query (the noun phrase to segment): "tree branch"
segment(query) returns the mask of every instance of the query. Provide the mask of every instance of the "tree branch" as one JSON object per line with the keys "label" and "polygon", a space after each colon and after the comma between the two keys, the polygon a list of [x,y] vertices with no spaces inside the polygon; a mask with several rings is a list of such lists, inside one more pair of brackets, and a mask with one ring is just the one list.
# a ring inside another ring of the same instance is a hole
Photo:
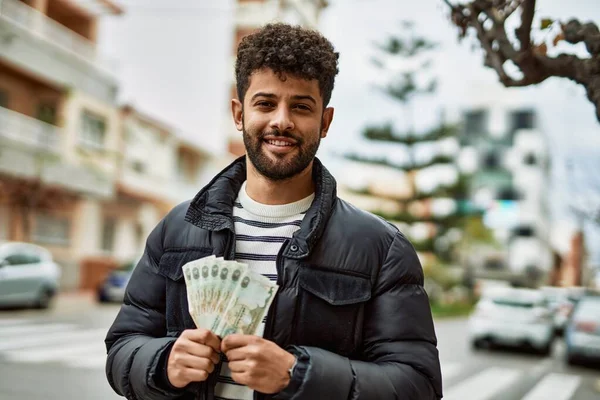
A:
{"label": "tree branch", "polygon": [[[526,86],[540,83],[552,76],[566,78],[584,86],[588,99],[596,106],[596,117],[600,123],[600,31],[597,25],[591,22],[583,24],[574,18],[562,26],[564,38],[570,44],[584,43],[591,56],[590,58],[582,58],[569,54],[562,54],[556,57],[546,56],[546,43],[535,47],[531,42],[531,31],[535,10],[536,0],[473,0],[465,4],[454,4],[449,0],[443,0],[450,8],[452,21],[460,30],[460,37],[464,38],[469,29],[473,29],[485,53],[484,65],[494,69],[503,85],[507,87]],[[509,41],[505,28],[505,21],[517,8],[521,8],[521,25],[515,32],[520,45],[518,49]],[[511,61],[519,68],[523,75],[522,79],[514,79],[507,74],[504,67],[505,61]],[[493,25],[487,29],[483,26],[489,19]]]}
{"label": "tree branch", "polygon": [[516,29],[515,33],[520,43],[520,50],[524,52],[529,51],[531,44],[530,31],[531,33],[532,23],[535,11],[535,6],[536,0],[525,0],[522,4],[521,23],[520,27]]}
{"label": "tree branch", "polygon": [[594,56],[600,55],[600,30],[595,24],[591,23],[581,24],[577,19],[571,19],[567,24],[562,26],[566,41],[572,44],[576,44],[582,42],[584,42],[589,53]]}

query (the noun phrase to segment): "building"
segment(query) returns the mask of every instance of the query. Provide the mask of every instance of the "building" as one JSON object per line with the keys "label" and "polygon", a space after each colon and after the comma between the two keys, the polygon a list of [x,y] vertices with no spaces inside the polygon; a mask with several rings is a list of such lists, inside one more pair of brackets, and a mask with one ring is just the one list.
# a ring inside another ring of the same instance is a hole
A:
{"label": "building", "polygon": [[[236,0],[234,23],[234,41],[232,49],[232,67],[234,64],[238,46],[242,38],[269,22],[278,21],[317,29],[320,12],[327,6],[327,0]],[[239,156],[245,153],[241,133],[236,130],[229,111],[224,120],[225,129],[228,140],[228,151],[235,156]],[[232,76],[231,93],[229,98],[237,98],[234,76]]]}
{"label": "building", "polygon": [[492,261],[493,269],[498,269],[531,282],[545,279],[551,268],[552,262],[552,248],[549,235],[551,227],[548,199],[549,175],[549,152],[543,133],[539,130],[535,110],[531,108],[510,108],[497,106],[468,108],[463,113],[463,129],[460,137],[461,147],[470,150],[470,154],[474,155],[476,168],[470,183],[470,197],[475,207],[483,213],[484,222],[488,228],[492,229],[497,240],[502,245],[504,256],[501,262]]}
{"label": "building", "polygon": [[118,84],[115,74],[115,64],[103,58],[95,48],[99,15],[120,14],[122,10],[109,0],[81,2],[61,0],[2,0],[0,7],[0,240],[32,241],[47,247],[63,267],[64,286],[75,287],[77,279],[77,261],[94,246],[86,231],[92,229],[88,221],[92,220],[98,203],[114,195],[119,153],[119,117],[116,99]]}
{"label": "building", "polygon": [[81,2],[62,0],[39,0],[31,1],[1,0],[0,5],[0,136],[0,241],[23,241],[36,243],[50,250],[62,269],[62,289],[93,288],[112,264],[134,260],[141,255],[147,235],[174,205],[194,197],[220,163],[196,145],[187,140],[174,128],[129,106],[120,107],[117,103],[118,82],[114,63],[105,61],[96,50],[98,15],[122,13],[117,6],[106,0]]}
{"label": "building", "polygon": [[96,225],[101,226],[100,250],[105,254],[123,262],[137,258],[142,254],[147,236],[156,225],[175,205],[192,198],[207,182],[207,171],[212,161],[210,155],[197,146],[182,138],[175,128],[137,110],[131,106],[123,106],[121,110],[121,127],[122,131],[121,154],[118,177],[114,196],[101,204],[101,221]]}

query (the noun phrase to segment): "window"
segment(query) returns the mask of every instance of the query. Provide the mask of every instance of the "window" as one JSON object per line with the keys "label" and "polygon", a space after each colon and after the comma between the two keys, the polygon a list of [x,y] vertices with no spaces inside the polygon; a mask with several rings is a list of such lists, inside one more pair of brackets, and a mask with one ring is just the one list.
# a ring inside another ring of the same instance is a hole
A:
{"label": "window", "polygon": [[70,221],[68,217],[58,216],[43,214],[38,214],[35,219],[35,225],[32,239],[38,243],[66,246],[70,243]]}
{"label": "window", "polygon": [[510,123],[511,129],[511,133],[519,129],[533,129],[535,125],[535,114],[533,110],[519,110],[517,111],[512,111],[510,119],[511,119]]}
{"label": "window", "polygon": [[177,172],[180,179],[184,181],[189,183],[194,182],[196,171],[196,164],[194,156],[188,152],[184,151],[179,151],[177,161]]}
{"label": "window", "polygon": [[105,218],[102,231],[102,239],[101,248],[105,251],[112,252],[114,248],[115,235],[116,229],[116,220],[113,218]]}
{"label": "window", "polygon": [[520,194],[519,193],[515,188],[511,187],[503,187],[498,190],[497,197],[500,200],[520,200],[521,198]]}
{"label": "window", "polygon": [[137,160],[131,162],[131,168],[138,173],[143,174],[146,170],[146,166],[144,162]]}
{"label": "window", "polygon": [[525,165],[532,166],[534,166],[538,164],[537,158],[535,154],[530,152],[525,155],[524,160]]}
{"label": "window", "polygon": [[4,108],[8,108],[8,103],[9,97],[7,92],[1,89],[0,90],[0,107]]}
{"label": "window", "polygon": [[85,146],[99,149],[103,149],[105,146],[106,126],[106,122],[104,118],[88,111],[82,111],[81,132],[80,142]]}
{"label": "window", "polygon": [[487,169],[496,169],[500,167],[500,159],[499,155],[495,152],[491,151],[484,155],[484,164]]}
{"label": "window", "polygon": [[49,124],[56,125],[56,104],[47,102],[43,102],[39,103],[36,112],[36,118],[41,121]]}
{"label": "window", "polygon": [[533,227],[529,226],[519,226],[514,229],[513,235],[515,236],[524,237],[534,237],[535,235],[535,231]]}
{"label": "window", "polygon": [[17,253],[9,255],[4,260],[10,265],[17,265],[36,264],[41,262],[40,257],[34,254],[28,253]]}
{"label": "window", "polygon": [[464,117],[464,127],[466,135],[479,135],[487,133],[488,115],[487,110],[473,110],[465,112]]}

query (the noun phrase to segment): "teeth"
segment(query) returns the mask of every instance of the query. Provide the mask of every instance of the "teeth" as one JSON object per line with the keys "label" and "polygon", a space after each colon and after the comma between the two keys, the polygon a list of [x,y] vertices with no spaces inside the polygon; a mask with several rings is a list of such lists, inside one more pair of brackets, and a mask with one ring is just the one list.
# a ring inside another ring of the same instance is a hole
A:
{"label": "teeth", "polygon": [[273,140],[268,140],[267,142],[270,144],[278,146],[292,146],[292,143],[286,142],[287,141]]}

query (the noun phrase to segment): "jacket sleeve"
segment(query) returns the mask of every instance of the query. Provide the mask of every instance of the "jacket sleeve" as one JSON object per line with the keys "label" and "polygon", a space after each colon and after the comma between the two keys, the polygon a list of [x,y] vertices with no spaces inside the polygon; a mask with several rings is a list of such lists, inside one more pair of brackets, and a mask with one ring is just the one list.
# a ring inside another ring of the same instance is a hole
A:
{"label": "jacket sleeve", "polygon": [[278,397],[293,399],[350,399],[355,400],[380,399],[427,400],[442,398],[441,374],[436,339],[428,297],[423,287],[424,279],[421,265],[413,247],[399,231],[393,240],[374,287],[372,297],[366,306],[363,336],[363,350],[364,356],[362,360],[352,360],[322,349],[311,347],[290,347],[290,351],[298,357],[297,366],[290,384]]}
{"label": "jacket sleeve", "polygon": [[176,338],[166,337],[165,302],[165,278],[158,274],[158,261],[162,253],[163,219],[153,231],[147,240],[145,252],[134,270],[127,287],[122,306],[105,339],[108,354],[106,365],[106,372],[109,383],[118,394],[130,399],[166,400],[178,398],[184,392],[164,383],[165,353],[169,351]]}

